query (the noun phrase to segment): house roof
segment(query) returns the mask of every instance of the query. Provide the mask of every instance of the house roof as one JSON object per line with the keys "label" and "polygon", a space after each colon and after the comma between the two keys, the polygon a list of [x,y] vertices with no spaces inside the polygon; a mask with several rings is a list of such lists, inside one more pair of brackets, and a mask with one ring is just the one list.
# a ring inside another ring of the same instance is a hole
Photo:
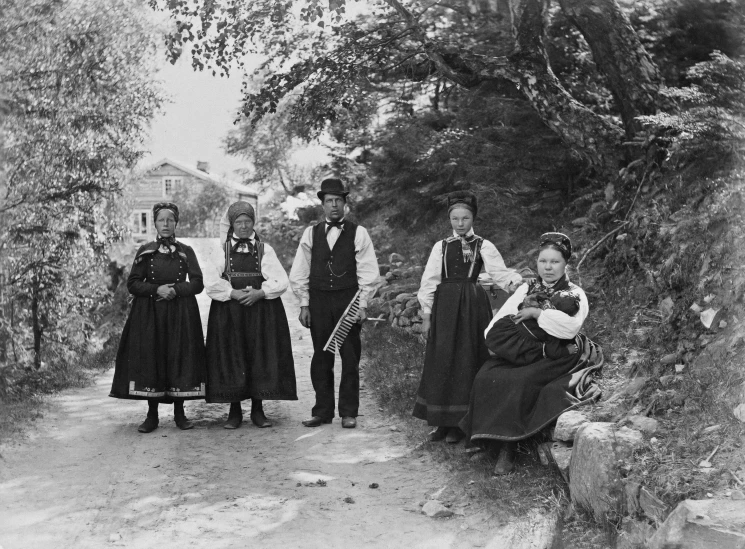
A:
{"label": "house roof", "polygon": [[164,158],[149,167],[145,172],[150,172],[155,170],[166,164],[170,165],[193,176],[206,181],[210,181],[230,188],[241,193],[258,198],[258,194],[245,185],[227,180],[226,180],[215,174],[192,168],[183,163],[168,158]]}

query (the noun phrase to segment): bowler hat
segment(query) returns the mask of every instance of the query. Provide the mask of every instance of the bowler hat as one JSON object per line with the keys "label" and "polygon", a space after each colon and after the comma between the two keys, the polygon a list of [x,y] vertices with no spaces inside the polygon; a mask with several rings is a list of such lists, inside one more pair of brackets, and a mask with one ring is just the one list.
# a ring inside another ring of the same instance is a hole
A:
{"label": "bowler hat", "polygon": [[317,193],[318,198],[323,201],[326,194],[331,194],[341,196],[345,198],[350,193],[345,188],[343,182],[337,178],[326,178],[321,183],[321,189]]}

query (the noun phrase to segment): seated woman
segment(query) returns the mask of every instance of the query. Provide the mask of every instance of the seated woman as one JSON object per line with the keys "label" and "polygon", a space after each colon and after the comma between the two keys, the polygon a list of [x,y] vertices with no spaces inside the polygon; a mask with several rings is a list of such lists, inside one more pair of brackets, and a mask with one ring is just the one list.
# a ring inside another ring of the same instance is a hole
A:
{"label": "seated woman", "polygon": [[601,348],[579,332],[589,310],[588,302],[583,290],[569,281],[566,274],[566,267],[571,254],[571,243],[568,237],[560,233],[545,233],[541,238],[537,264],[538,278],[519,287],[498,312],[486,330],[486,344],[493,356],[481,367],[474,381],[468,412],[460,424],[470,441],[476,443],[491,443],[491,451],[500,451],[494,474],[507,474],[513,470],[517,442],[530,437],[554,422],[562,412],[600,398],[600,391],[590,376],[602,367],[603,357]]}

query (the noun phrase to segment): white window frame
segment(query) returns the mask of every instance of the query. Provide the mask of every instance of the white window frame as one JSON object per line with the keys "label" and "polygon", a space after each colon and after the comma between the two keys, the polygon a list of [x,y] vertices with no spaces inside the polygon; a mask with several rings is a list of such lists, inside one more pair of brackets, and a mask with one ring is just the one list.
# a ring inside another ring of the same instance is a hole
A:
{"label": "white window frame", "polygon": [[[162,178],[162,194],[163,198],[167,198],[173,195],[173,193],[177,187],[182,184],[182,178],[178,177],[168,176]],[[168,187],[170,184],[170,192]]]}
{"label": "white window frame", "polygon": [[150,233],[151,213],[149,210],[133,210],[133,220],[132,227],[133,235],[138,236],[148,235]]}

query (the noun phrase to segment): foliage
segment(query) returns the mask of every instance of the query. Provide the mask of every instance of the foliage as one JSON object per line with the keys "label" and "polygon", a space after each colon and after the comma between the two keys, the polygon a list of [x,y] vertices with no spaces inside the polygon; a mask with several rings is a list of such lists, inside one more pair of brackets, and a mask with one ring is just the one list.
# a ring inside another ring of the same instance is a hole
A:
{"label": "foliage", "polygon": [[363,333],[367,359],[365,365],[365,382],[373,386],[378,401],[396,414],[404,416],[411,413],[422,371],[425,347],[420,337],[385,326],[367,326]]}
{"label": "foliage", "polygon": [[231,197],[225,187],[215,182],[207,181],[196,192],[192,187],[182,186],[174,190],[173,201],[178,204],[180,213],[177,234],[183,237],[215,237],[219,221],[231,202]]}
{"label": "foliage", "polygon": [[682,88],[667,88],[663,93],[679,106],[676,112],[640,117],[641,122],[667,147],[671,154],[707,151],[713,154],[731,153],[745,138],[745,62],[731,59],[720,52],[712,52],[710,60],[695,64],[685,72],[690,85]]}
{"label": "foliage", "polygon": [[[444,104],[437,110],[421,110],[410,115],[393,117],[374,135],[376,147],[368,162],[372,196],[360,204],[360,215],[371,215],[377,211],[382,212],[389,227],[418,231],[436,228],[438,232],[432,238],[438,238],[448,230],[445,215],[445,194],[456,189],[472,189],[481,201],[475,228],[478,233],[492,240],[503,253],[522,248],[521,237],[512,230],[521,225],[520,236],[551,228],[551,219],[560,212],[556,205],[567,198],[567,181],[575,177],[578,171],[577,162],[541,122],[528,106],[516,98],[502,99],[485,90],[481,93],[460,93],[455,90],[450,93],[446,109]],[[534,215],[525,215],[528,207]]]}
{"label": "foliage", "polygon": [[5,372],[0,381],[5,383],[5,388],[0,399],[0,443],[4,443],[14,435],[21,431],[28,421],[43,417],[43,396],[50,393],[55,393],[65,389],[84,387],[89,385],[94,375],[111,368],[115,359],[119,340],[118,335],[109,339],[100,350],[85,353],[70,361],[59,361],[52,367],[40,369],[15,369]]}
{"label": "foliage", "polygon": [[[485,83],[497,84],[493,90],[518,89],[548,126],[594,165],[614,163],[620,155],[615,149],[622,131],[611,118],[597,116],[569,95],[549,70],[542,45],[545,4],[534,0],[521,0],[516,10],[524,14],[526,32],[514,33],[508,2],[487,3],[472,0],[455,5],[412,1],[385,0],[348,10],[344,1],[326,3],[314,0],[277,3],[267,0],[255,2],[200,2],[151,0],[151,6],[170,11],[175,26],[167,39],[172,61],[182,55],[190,45],[193,66],[226,73],[248,53],[260,54],[267,60],[251,77],[260,87],[246,86],[242,114],[254,124],[268,114],[276,113],[291,96],[290,114],[305,137],[318,135],[329,123],[344,118],[362,102],[403,102],[420,99],[409,90],[418,87],[434,91],[436,109],[440,93],[456,85],[473,91]],[[608,94],[598,90],[585,94],[605,109]],[[583,134],[597,132],[595,140],[587,140]],[[531,65],[532,57],[543,61]],[[577,89],[585,79],[578,79]]]}
{"label": "foliage", "polygon": [[552,69],[571,94],[594,111],[600,114],[608,115],[618,113],[617,109],[612,100],[605,76],[599,72],[586,41],[578,29],[573,26],[563,11],[555,9],[546,33],[551,39],[547,46],[550,61]]}
{"label": "foliage", "polygon": [[244,120],[225,138],[225,147],[228,154],[242,157],[249,161],[252,167],[245,177],[245,183],[258,185],[261,189],[280,188],[286,194],[294,194],[296,187],[303,186],[310,177],[311,168],[306,168],[294,160],[295,153],[302,152],[306,143],[298,137],[302,133],[289,117],[289,109],[283,109],[273,115],[266,117],[254,125]]}
{"label": "foliage", "polygon": [[86,4],[70,0],[35,0],[7,4],[0,17],[0,48],[4,52],[0,72],[0,93],[8,112],[0,124],[3,153],[0,163],[0,227],[0,271],[3,277],[0,298],[0,361],[11,369],[33,363],[37,368],[60,361],[73,361],[84,348],[108,297],[105,276],[107,242],[121,237],[124,229],[111,214],[124,174],[140,156],[139,144],[149,121],[162,99],[151,78],[155,38],[140,5],[133,0],[111,0],[104,3]]}
{"label": "foliage", "polygon": [[667,84],[671,86],[681,86],[687,83],[686,72],[692,65],[707,61],[713,52],[718,51],[731,58],[739,57],[743,52],[743,27],[745,23],[745,3],[741,0],[648,0],[644,2],[635,2],[631,9],[630,16],[647,48],[654,56]]}

